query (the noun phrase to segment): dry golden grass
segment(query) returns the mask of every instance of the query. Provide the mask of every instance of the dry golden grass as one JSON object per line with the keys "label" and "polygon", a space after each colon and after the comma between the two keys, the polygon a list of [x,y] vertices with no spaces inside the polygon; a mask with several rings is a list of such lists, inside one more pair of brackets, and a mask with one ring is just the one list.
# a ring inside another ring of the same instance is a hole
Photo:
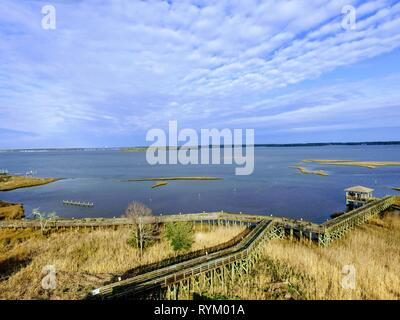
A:
{"label": "dry golden grass", "polygon": [[[396,215],[389,215],[382,219],[376,219],[352,232],[344,238],[328,247],[320,247],[314,244],[284,240],[270,241],[265,247],[262,258],[247,278],[224,291],[218,289],[213,292],[229,298],[258,299],[400,299],[400,217]],[[158,242],[146,250],[141,260],[138,251],[126,244],[130,235],[127,229],[114,230],[98,230],[90,232],[79,232],[71,231],[53,234],[48,237],[42,236],[40,232],[33,232],[28,230],[14,231],[0,231],[0,299],[81,299],[92,289],[102,285],[112,278],[140,265],[155,262],[173,255],[170,245],[164,240]],[[211,231],[202,231],[197,227],[193,251],[228,241],[244,229],[239,227],[224,227],[220,226]],[[57,272],[57,289],[50,293],[41,288],[42,268],[47,265],[55,265]],[[354,265],[356,272],[356,286],[354,290],[342,288],[341,283],[343,278],[342,269],[346,265]]]}
{"label": "dry golden grass", "polygon": [[4,180],[5,181],[0,181],[0,191],[8,191],[20,188],[30,187],[42,185],[51,183],[59,180],[61,179],[49,178],[37,178],[26,176],[9,176],[9,178]]}
{"label": "dry golden grass", "polygon": [[7,220],[22,219],[24,216],[24,209],[22,205],[20,204],[8,203],[0,200],[0,220]]}
{"label": "dry golden grass", "polygon": [[[369,223],[350,233],[344,238],[328,247],[319,247],[313,244],[293,242],[286,240],[275,240],[268,243],[263,253],[263,257],[244,284],[231,288],[227,295],[232,298],[253,299],[360,299],[364,300],[375,299],[400,299],[400,217],[396,215],[390,215],[382,219],[373,220]],[[341,282],[343,278],[342,269],[346,265],[354,265],[356,272],[356,285],[354,290],[342,288]]]}
{"label": "dry golden grass", "polygon": [[[43,236],[38,232],[25,231],[0,231],[0,299],[79,299],[84,297],[90,290],[103,284],[112,278],[140,265],[152,263],[174,255],[169,243],[163,239],[147,249],[141,259],[138,251],[127,244],[130,234],[130,230],[121,228],[117,230],[97,230],[89,232],[82,232],[70,231],[51,234],[48,238]],[[194,244],[192,250],[196,250],[226,242],[242,231],[244,227],[224,227],[220,226],[210,231],[196,231]],[[41,281],[44,275],[41,274],[42,268],[47,265],[54,265],[57,271],[57,288],[50,294],[41,288]]]}

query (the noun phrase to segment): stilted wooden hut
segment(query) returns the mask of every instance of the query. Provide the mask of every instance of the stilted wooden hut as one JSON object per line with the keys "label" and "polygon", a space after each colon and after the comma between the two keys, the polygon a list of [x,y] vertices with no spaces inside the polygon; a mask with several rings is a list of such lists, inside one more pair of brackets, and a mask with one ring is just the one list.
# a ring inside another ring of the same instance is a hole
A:
{"label": "stilted wooden hut", "polygon": [[362,186],[356,186],[345,189],[346,195],[346,205],[349,210],[352,210],[360,207],[366,204],[372,198],[374,189]]}

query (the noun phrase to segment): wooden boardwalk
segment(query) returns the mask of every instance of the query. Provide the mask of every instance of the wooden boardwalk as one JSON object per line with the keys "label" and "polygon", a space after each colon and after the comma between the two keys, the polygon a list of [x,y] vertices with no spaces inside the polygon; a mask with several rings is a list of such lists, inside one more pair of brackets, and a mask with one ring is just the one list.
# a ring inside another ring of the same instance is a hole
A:
{"label": "wooden boardwalk", "polygon": [[183,290],[188,296],[194,290],[217,285],[217,279],[219,279],[218,284],[224,285],[225,278],[225,274],[229,274],[231,280],[236,276],[242,275],[241,268],[249,272],[260,256],[260,251],[262,243],[276,237],[283,236],[282,230],[278,229],[276,222],[263,220],[245,237],[237,245],[209,254],[198,257],[187,261],[175,264],[121,281],[93,290],[89,297],[114,298],[123,297],[129,295],[135,295],[146,292],[155,290],[162,291],[166,298],[173,299],[177,298],[178,290],[181,295]]}
{"label": "wooden boardwalk", "polygon": [[[307,237],[310,242],[316,240],[321,245],[327,245],[334,240],[338,239],[350,230],[366,222],[373,217],[393,207],[397,207],[400,202],[400,198],[388,196],[371,202],[365,206],[318,226],[308,223],[295,224],[295,222],[284,218],[259,218],[260,223],[239,243],[233,247],[226,248],[208,255],[204,255],[187,261],[172,263],[168,266],[96,289],[91,292],[88,298],[112,299],[124,297],[137,297],[149,292],[156,292],[159,298],[174,299],[180,297],[188,299],[195,292],[200,292],[218,287],[223,288],[232,283],[239,280],[253,268],[260,256],[261,244],[271,239],[284,237],[288,235],[291,239],[295,236],[299,238]],[[250,221],[253,217],[246,216]],[[236,216],[231,215],[232,218],[239,218]]]}
{"label": "wooden boardwalk", "polygon": [[[309,222],[277,217],[219,212],[159,216],[148,221],[150,223],[166,223],[176,221],[190,221],[195,223],[213,225],[246,225],[254,228],[235,245],[230,244],[223,245],[215,251],[209,254],[199,254],[192,258],[187,260],[172,259],[168,264],[154,270],[96,289],[87,298],[118,298],[152,292],[156,292],[159,297],[173,299],[180,297],[189,297],[194,292],[198,292],[208,288],[223,287],[239,279],[250,271],[259,258],[261,253],[262,243],[275,238],[303,239],[317,243],[322,246],[328,245],[333,241],[339,239],[351,230],[389,209],[400,208],[400,197],[388,196],[383,198],[374,200],[362,207],[328,221],[320,225]],[[102,218],[89,218],[85,219],[63,219],[50,221],[48,227],[54,229],[109,228],[128,227],[132,224],[127,218],[120,218],[108,219]],[[23,220],[21,221],[0,221],[0,228],[21,229],[25,228],[40,229],[39,221],[31,220]]]}
{"label": "wooden boardwalk", "polygon": [[[358,209],[349,212],[336,218],[319,225],[311,222],[280,217],[275,217],[258,215],[221,212],[165,215],[149,218],[148,223],[165,223],[177,221],[188,221],[201,224],[218,225],[249,225],[258,223],[265,220],[275,222],[282,226],[289,237],[306,237],[311,240],[319,240],[320,244],[325,244],[329,243],[331,239],[339,238],[349,230],[367,221],[375,215],[391,207],[400,207],[400,196],[388,196],[383,198],[377,199]],[[81,219],[60,219],[49,221],[47,228],[54,229],[85,229],[129,227],[132,223],[129,219],[123,218],[85,218]],[[0,228],[19,229],[31,228],[32,229],[40,229],[40,222],[37,220],[29,220],[16,220],[0,221]]]}

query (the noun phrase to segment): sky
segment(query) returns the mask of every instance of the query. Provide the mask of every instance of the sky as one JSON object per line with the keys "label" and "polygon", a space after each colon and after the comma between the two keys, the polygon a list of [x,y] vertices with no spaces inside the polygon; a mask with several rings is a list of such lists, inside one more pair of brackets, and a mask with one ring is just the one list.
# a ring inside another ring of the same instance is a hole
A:
{"label": "sky", "polygon": [[[155,128],[167,129],[169,120],[177,120],[179,129],[255,129],[255,143],[290,143],[400,140],[400,1],[386,0],[369,1],[345,0],[267,0],[213,1],[191,0],[170,1],[100,0],[49,0],[45,2],[36,0],[0,0],[0,148],[100,147],[137,146],[147,145],[145,138],[148,131]],[[47,16],[42,11],[44,4],[55,7],[55,29],[43,28],[42,20]],[[356,19],[352,29],[343,24],[349,16],[341,10],[348,5],[355,7]]]}

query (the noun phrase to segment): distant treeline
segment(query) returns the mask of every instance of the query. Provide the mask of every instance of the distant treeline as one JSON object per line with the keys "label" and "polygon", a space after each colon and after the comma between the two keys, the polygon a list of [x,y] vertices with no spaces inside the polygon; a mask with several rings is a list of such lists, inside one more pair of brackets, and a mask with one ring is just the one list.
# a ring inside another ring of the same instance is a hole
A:
{"label": "distant treeline", "polygon": [[[400,141],[377,141],[375,142],[340,142],[318,143],[302,143],[280,144],[255,144],[254,147],[307,147],[330,146],[340,146],[375,145],[400,145]],[[37,149],[6,149],[0,150],[0,152],[41,152],[64,151],[111,151],[115,150],[116,151],[120,150],[125,151],[145,151],[150,147],[144,146],[140,146],[136,147],[115,147],[93,148],[59,148]],[[151,147],[156,149],[159,148],[171,149],[182,148],[181,146],[174,146],[172,147]],[[201,148],[207,146],[185,146],[184,148],[190,149],[191,148]],[[210,145],[207,147],[220,147],[216,146]]]}
{"label": "distant treeline", "polygon": [[255,147],[296,147],[311,146],[311,147],[315,146],[319,146],[344,145],[348,145],[352,146],[357,145],[400,145],[400,141],[379,141],[375,142],[342,142],[320,143],[305,143],[283,144],[256,144]]}
{"label": "distant treeline", "polygon": [[117,151],[121,149],[120,147],[112,147],[108,148],[57,148],[37,149],[0,149],[0,152],[24,152],[28,153],[33,152],[53,152],[58,151],[56,152],[63,151],[70,151],[68,152],[75,151],[108,151],[113,150]]}
{"label": "distant treeline", "polygon": [[[383,142],[341,142],[319,143],[304,143],[282,144],[255,144],[254,147],[308,147],[329,146],[339,145],[338,146],[344,145],[348,145],[352,146],[357,145],[400,145],[400,141],[387,141]],[[209,148],[222,148],[225,146],[208,145],[210,146],[187,146],[155,147],[154,146],[150,147],[143,147],[145,146],[137,147],[129,147],[121,148],[121,150],[126,151],[145,151],[150,148],[155,149],[165,149],[167,150],[184,149]],[[232,148],[235,145],[231,145]],[[246,147],[243,144],[242,147]]]}

